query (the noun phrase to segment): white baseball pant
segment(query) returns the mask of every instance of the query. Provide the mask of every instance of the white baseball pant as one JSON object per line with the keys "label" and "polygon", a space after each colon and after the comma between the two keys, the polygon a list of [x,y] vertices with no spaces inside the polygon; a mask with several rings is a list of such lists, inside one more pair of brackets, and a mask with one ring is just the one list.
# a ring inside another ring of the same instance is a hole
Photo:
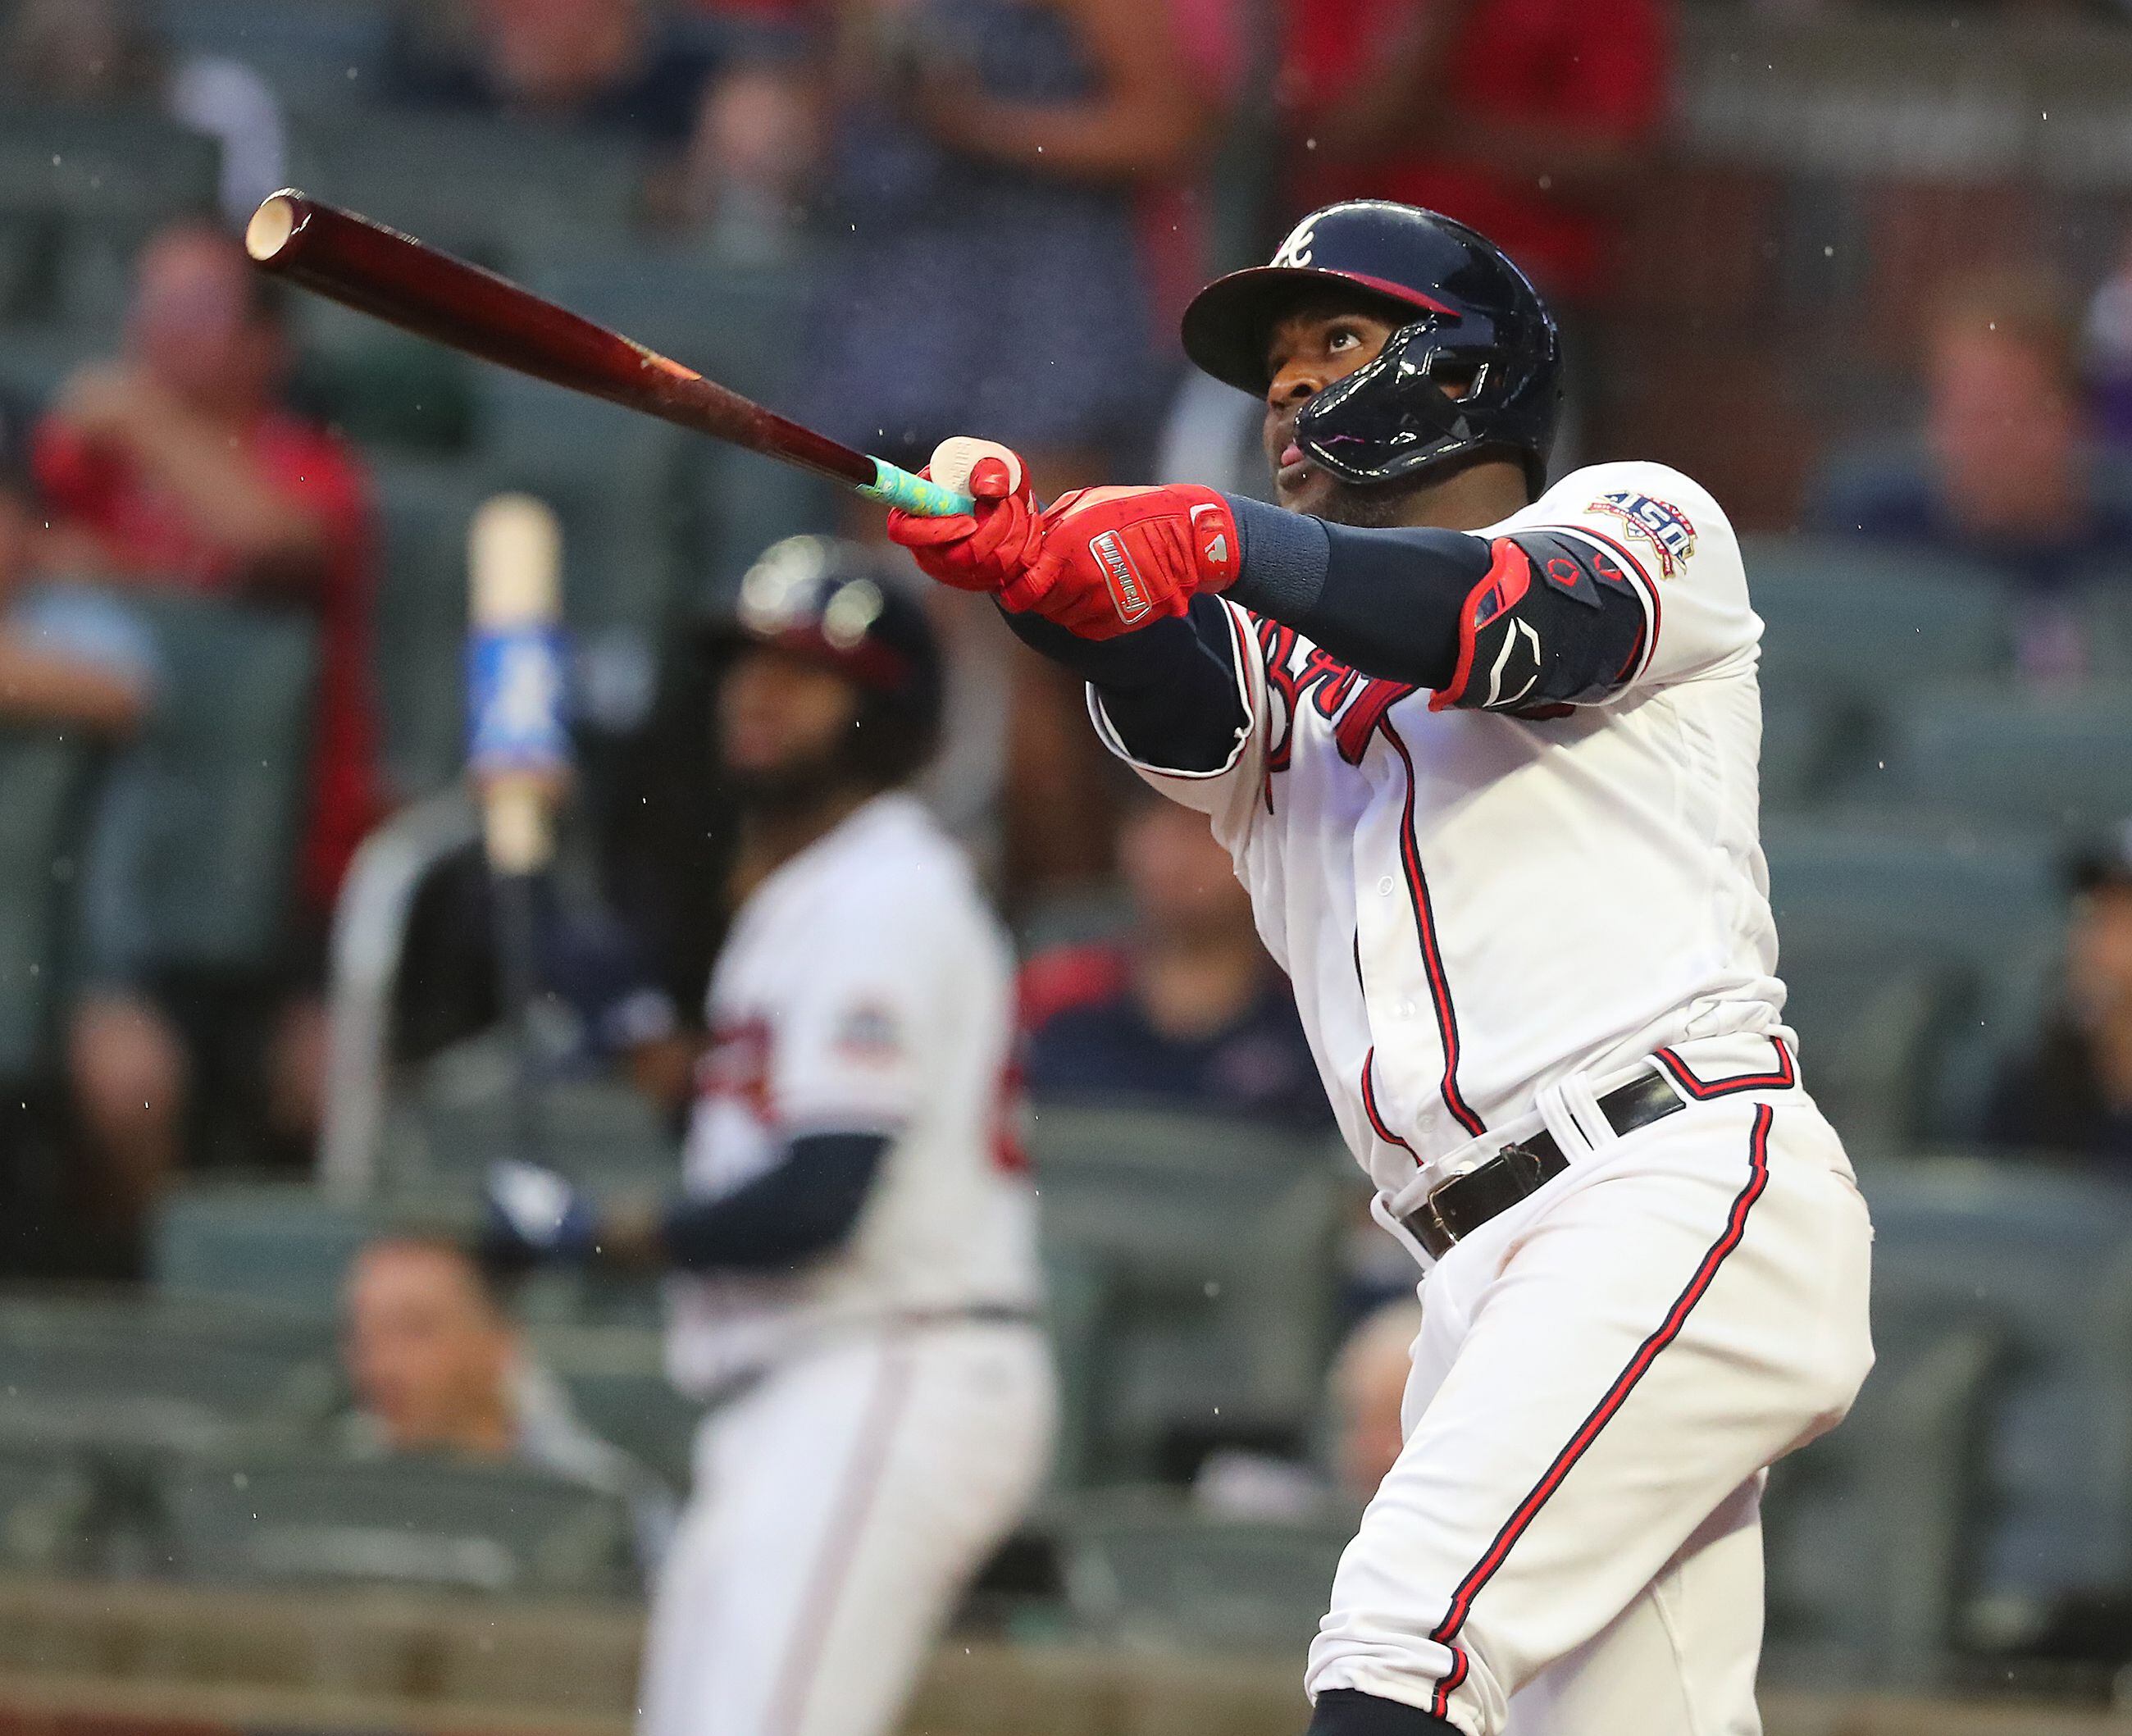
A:
{"label": "white baseball pant", "polygon": [[793,1359],[704,1421],[694,1450],[694,1488],[653,1595],[639,1709],[640,1736],[890,1736],[939,1632],[968,1581],[1024,1512],[1048,1469],[1054,1402],[1048,1347],[1033,1326],[969,1321],[880,1329]]}
{"label": "white baseball pant", "polygon": [[1308,1670],[1309,1691],[1345,1688],[1426,1709],[1472,1736],[1753,1736],[1760,1726],[1753,1693],[1764,1613],[1759,1503],[1765,1467],[1841,1419],[1869,1368],[1869,1218],[1838,1139],[1803,1089],[1725,1089],[1720,1081],[1673,1115],[1598,1144],[1584,1137],[1593,1117],[1546,1116],[1572,1168],[1453,1247],[1429,1273],[1404,1414],[1406,1443],[1344,1556]]}

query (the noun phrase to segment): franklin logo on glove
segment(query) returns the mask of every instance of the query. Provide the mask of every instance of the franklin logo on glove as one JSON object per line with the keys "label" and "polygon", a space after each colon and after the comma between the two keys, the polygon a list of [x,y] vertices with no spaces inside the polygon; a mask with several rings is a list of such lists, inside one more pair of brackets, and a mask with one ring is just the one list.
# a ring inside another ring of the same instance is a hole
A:
{"label": "franklin logo on glove", "polygon": [[1119,619],[1128,625],[1136,623],[1148,613],[1150,605],[1140,578],[1116,531],[1107,531],[1091,540],[1088,546],[1101,564],[1109,582],[1109,589]]}

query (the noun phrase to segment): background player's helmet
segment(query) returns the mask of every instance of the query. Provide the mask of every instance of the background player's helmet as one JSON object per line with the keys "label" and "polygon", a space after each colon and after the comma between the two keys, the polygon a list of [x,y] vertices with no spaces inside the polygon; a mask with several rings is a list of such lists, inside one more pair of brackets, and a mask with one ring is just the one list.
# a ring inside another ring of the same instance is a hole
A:
{"label": "background player's helmet", "polygon": [[[1385,200],[1354,200],[1328,206],[1303,219],[1267,265],[1223,276],[1201,291],[1184,315],[1182,343],[1192,361],[1213,377],[1261,397],[1268,387],[1267,344],[1274,325],[1312,296],[1335,286],[1361,293],[1404,324],[1375,360],[1318,395],[1299,416],[1295,439],[1303,451],[1334,475],[1352,484],[1387,483],[1491,450],[1519,459],[1537,496],[1558,421],[1562,391],[1558,329],[1529,280],[1501,249],[1467,227],[1431,211]],[[1433,377],[1440,370],[1472,382],[1454,401]]]}
{"label": "background player's helmet", "polygon": [[713,630],[712,648],[729,652],[747,644],[771,645],[833,668],[848,679],[860,695],[860,713],[852,746],[853,762],[871,781],[890,786],[906,781],[921,769],[937,746],[943,700],[943,668],[939,647],[924,610],[880,554],[860,544],[833,537],[802,535],[782,539],[763,551],[743,577],[732,618]]}

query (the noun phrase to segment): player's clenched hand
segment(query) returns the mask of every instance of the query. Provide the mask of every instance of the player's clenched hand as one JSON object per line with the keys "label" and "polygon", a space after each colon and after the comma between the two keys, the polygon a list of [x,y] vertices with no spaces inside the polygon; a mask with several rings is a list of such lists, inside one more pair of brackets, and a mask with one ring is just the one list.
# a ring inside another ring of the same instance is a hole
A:
{"label": "player's clenched hand", "polygon": [[1213,489],[1194,485],[1130,488],[1105,487],[1076,491],[1064,497],[1044,514],[1042,551],[1025,576],[1005,586],[1001,601],[1011,610],[1035,612],[1088,639],[1109,638],[1164,616],[1184,614],[1194,594],[1222,590],[1235,581],[1240,563],[1236,527],[1226,498]]}
{"label": "player's clenched hand", "polygon": [[[895,509],[888,516],[887,530],[891,539],[910,550],[920,567],[934,579],[959,589],[996,594],[1024,574],[1040,547],[1043,527],[1029,486],[1027,466],[1016,455],[998,448],[1001,455],[981,455],[970,468],[966,486],[977,503],[974,514],[927,518]],[[933,465],[920,473],[929,479],[936,479]],[[937,464],[946,446],[934,454]]]}

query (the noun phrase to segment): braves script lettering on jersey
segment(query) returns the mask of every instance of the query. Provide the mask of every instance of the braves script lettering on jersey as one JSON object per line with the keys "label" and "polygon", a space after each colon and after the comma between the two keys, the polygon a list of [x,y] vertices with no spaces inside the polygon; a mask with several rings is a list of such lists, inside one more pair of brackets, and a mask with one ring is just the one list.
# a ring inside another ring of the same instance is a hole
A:
{"label": "braves script lettering on jersey", "polygon": [[[1576,472],[1481,539],[1544,528],[1577,540],[1635,589],[1644,632],[1610,689],[1589,704],[1514,709],[1544,648],[1506,636],[1491,669],[1462,671],[1462,704],[1357,674],[1289,628],[1225,603],[1247,725],[1227,765],[1200,773],[1134,762],[1158,787],[1208,815],[1253,896],[1261,935],[1291,976],[1318,1063],[1347,1139],[1377,1187],[1376,1213],[1429,1271],[1402,1454],[1344,1559],[1308,1672],[1312,1694],[1346,1688],[1429,1710],[1475,1735],[1751,1732],[1761,1611],[1758,1497],[1765,1466],[1841,1418],[1871,1360],[1863,1309],[1870,1230],[1841,1147],[1798,1081],[1758,837],[1759,633],[1732,530],[1704,489],[1661,465],[1615,463]],[[1408,1224],[1440,1185],[1544,1130],[1570,1168],[1432,1260]],[[1598,1099],[1654,1075],[1680,1101],[1674,1112],[1620,1134]],[[1097,729],[1130,760],[1097,701]]]}
{"label": "braves script lettering on jersey", "polygon": [[687,1145],[685,1186],[713,1197],[746,1185],[809,1133],[884,1133],[893,1139],[851,1239],[795,1274],[672,1277],[669,1369],[685,1391],[732,1393],[713,1410],[696,1445],[694,1490],[653,1604],[641,1724],[648,1736],[886,1736],[953,1598],[1035,1493],[1048,1458],[1053,1401],[1048,1356],[1030,1316],[1038,1298],[1034,1194],[1007,1128],[1011,1020],[1011,955],[962,855],[911,796],[877,796],[765,879],[741,911],[714,974],[707,1005],[713,1036]]}

